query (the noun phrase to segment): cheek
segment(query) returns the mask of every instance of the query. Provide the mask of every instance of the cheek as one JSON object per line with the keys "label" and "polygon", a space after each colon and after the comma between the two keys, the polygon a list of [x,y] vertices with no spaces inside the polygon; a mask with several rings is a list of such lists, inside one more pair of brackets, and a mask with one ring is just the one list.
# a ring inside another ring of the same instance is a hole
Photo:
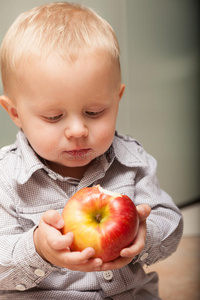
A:
{"label": "cheek", "polygon": [[47,130],[47,128],[40,126],[42,127],[32,124],[32,126],[25,126],[23,129],[24,132],[30,144],[37,154],[44,158],[52,154],[51,153],[53,150],[54,152],[55,145],[58,145],[57,137],[55,133],[53,133],[49,130]]}
{"label": "cheek", "polygon": [[98,145],[99,150],[102,149],[101,152],[103,151],[103,152],[107,150],[110,146],[113,140],[114,135],[115,131],[115,123],[109,122],[102,122],[96,126],[92,128],[93,132],[93,140],[97,141],[96,142],[96,145]]}
{"label": "cheek", "polygon": [[109,114],[103,119],[102,120],[98,125],[96,130],[99,135],[101,135],[102,138],[108,138],[114,134],[116,125],[116,113],[113,112],[113,114]]}
{"label": "cheek", "polygon": [[47,155],[51,150],[52,152],[52,139],[47,139],[44,135],[40,134],[31,134],[33,135],[28,135],[28,137],[27,137],[32,147],[38,155],[42,156],[43,157]]}

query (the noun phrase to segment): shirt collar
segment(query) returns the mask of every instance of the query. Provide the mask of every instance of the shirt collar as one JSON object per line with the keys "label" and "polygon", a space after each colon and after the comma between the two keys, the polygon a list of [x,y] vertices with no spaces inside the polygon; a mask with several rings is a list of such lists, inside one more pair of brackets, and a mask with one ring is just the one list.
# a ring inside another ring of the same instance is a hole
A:
{"label": "shirt collar", "polygon": [[[39,157],[32,148],[29,143],[22,130],[20,130],[17,135],[17,140],[15,144],[15,148],[17,159],[15,168],[14,179],[16,179],[19,184],[23,184],[27,182],[35,172],[42,169],[46,171],[49,176],[55,180],[57,179],[61,181],[70,181],[70,182],[77,179],[65,178],[51,170]],[[109,167],[114,159],[113,151],[109,149],[106,153],[96,159],[94,162],[95,170],[100,166],[103,173],[102,174],[106,172]]]}
{"label": "shirt collar", "polygon": [[17,135],[17,140],[15,144],[16,146],[16,151],[17,159],[16,163],[14,176],[18,183],[23,184],[28,181],[34,172],[45,167],[43,163],[42,163],[37,155],[30,145],[23,132],[20,130]]}
{"label": "shirt collar", "polygon": [[[140,144],[130,137],[125,137],[120,135],[116,132],[111,146],[106,153],[96,159],[100,162],[100,163],[105,173],[116,158],[124,166],[131,167],[146,166],[146,154]],[[14,176],[18,183],[23,184],[29,180],[33,173],[41,169],[43,169],[49,174],[55,177],[58,179],[63,180],[63,177],[60,175],[55,173],[42,163],[38,156],[35,152],[30,145],[23,132],[20,130],[17,135],[16,148],[17,159]]]}

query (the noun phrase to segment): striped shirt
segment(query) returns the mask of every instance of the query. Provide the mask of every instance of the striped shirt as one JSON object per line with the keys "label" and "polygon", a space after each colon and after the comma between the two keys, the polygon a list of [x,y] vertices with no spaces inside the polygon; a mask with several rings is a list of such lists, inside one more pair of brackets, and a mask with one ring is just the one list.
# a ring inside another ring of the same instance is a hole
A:
{"label": "striped shirt", "polygon": [[[106,299],[121,300],[142,299],[151,300],[160,299],[158,295],[158,277],[156,273],[145,274],[143,264],[150,265],[169,256],[176,250],[182,234],[182,215],[168,194],[163,191],[159,186],[156,175],[156,162],[154,158],[145,152],[142,146],[135,140],[129,137],[120,135],[116,133],[112,145],[105,154],[95,159],[81,180],[61,176],[48,168],[31,148],[23,132],[19,131],[16,142],[12,145],[2,148],[0,152],[0,299],[30,300],[39,298],[45,300],[57,299],[78,300],[95,300]],[[103,272],[85,272],[73,271],[55,266],[43,260],[35,250],[33,239],[33,231],[38,225],[42,214],[47,210],[54,209],[61,213],[68,199],[78,190],[87,186],[93,186],[99,184],[105,189],[128,195],[134,201],[135,205],[145,203],[150,205],[152,209],[151,213],[147,220],[147,235],[144,249],[131,263],[121,269]]]}

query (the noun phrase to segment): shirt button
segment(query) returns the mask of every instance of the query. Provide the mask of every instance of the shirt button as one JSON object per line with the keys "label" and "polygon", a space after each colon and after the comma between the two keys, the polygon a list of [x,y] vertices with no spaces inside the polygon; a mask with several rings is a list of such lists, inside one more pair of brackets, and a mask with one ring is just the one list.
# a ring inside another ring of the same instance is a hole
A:
{"label": "shirt button", "polygon": [[104,279],[107,280],[111,280],[113,277],[113,272],[111,271],[104,271],[103,274]]}
{"label": "shirt button", "polygon": [[15,289],[16,287],[16,290],[21,291],[25,291],[26,289],[27,288],[23,285],[21,284],[17,284],[19,285],[16,285]]}
{"label": "shirt button", "polygon": [[44,277],[45,273],[42,269],[37,269],[34,271],[35,275],[37,275],[39,277]]}
{"label": "shirt button", "polygon": [[142,261],[143,261],[148,257],[148,253],[146,253],[142,255],[140,259]]}

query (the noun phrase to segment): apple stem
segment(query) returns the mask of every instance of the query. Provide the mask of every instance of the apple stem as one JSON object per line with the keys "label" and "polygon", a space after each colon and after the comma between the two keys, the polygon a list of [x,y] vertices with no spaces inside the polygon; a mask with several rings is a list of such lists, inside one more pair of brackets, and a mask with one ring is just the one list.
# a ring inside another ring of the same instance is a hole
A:
{"label": "apple stem", "polygon": [[97,213],[95,217],[95,219],[99,224],[101,220],[101,214],[99,213]]}

